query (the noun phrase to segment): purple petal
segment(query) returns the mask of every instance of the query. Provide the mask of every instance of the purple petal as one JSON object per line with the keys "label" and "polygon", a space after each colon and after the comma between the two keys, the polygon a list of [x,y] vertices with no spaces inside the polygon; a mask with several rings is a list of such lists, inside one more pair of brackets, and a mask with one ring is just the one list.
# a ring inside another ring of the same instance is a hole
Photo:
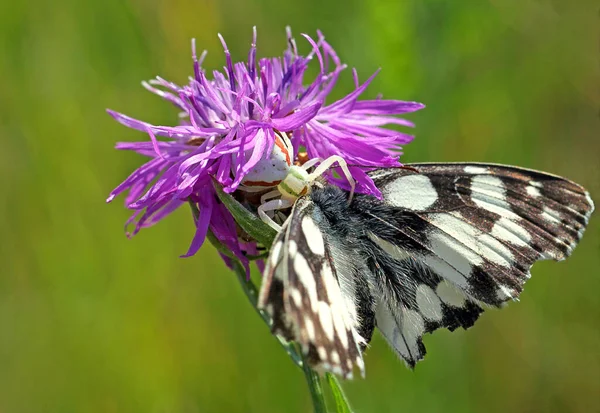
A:
{"label": "purple petal", "polygon": [[256,71],[256,53],[257,33],[256,26],[253,26],[253,37],[250,51],[248,57],[248,65],[250,78],[253,80],[255,79]]}
{"label": "purple petal", "polygon": [[151,181],[160,172],[166,163],[163,159],[154,159],[146,163],[136,170],[124,181],[112,191],[106,201],[107,203],[112,201],[115,197],[132,185],[137,181],[149,175],[151,176]]}
{"label": "purple petal", "polygon": [[151,92],[170,102],[177,107],[182,110],[186,110],[186,107],[182,100],[178,97],[172,94],[173,93],[166,92],[157,88],[153,87],[149,82],[143,81],[142,86]]}
{"label": "purple petal", "polygon": [[177,171],[177,165],[173,165],[168,168],[151,188],[140,198],[136,201],[129,204],[127,208],[134,209],[141,209],[147,207],[146,203],[154,199],[163,199],[174,191],[173,186],[177,178],[176,169]]}
{"label": "purple petal", "polygon": [[270,129],[262,130],[256,133],[252,139],[254,140],[254,148],[250,157],[242,166],[233,183],[227,190],[230,191],[238,186],[247,174],[259,161],[267,156],[265,149],[270,146],[272,146],[271,142],[275,141],[274,132]]}
{"label": "purple petal", "polygon": [[220,40],[223,47],[226,58],[227,68],[231,90],[235,92],[236,90],[235,81],[235,77],[233,69],[233,65],[230,52],[229,51],[226,43],[224,39],[220,33],[218,35],[219,40]]}
{"label": "purple petal", "polygon": [[223,156],[219,161],[219,166],[215,178],[223,187],[231,185],[232,181],[231,174],[231,166],[232,156]]}
{"label": "purple petal", "polygon": [[161,126],[157,126],[141,121],[132,118],[126,115],[107,109],[107,112],[120,123],[126,126],[143,132],[147,132],[149,128],[155,135],[172,138],[190,138],[202,136],[209,136],[215,133],[222,133],[226,132],[225,130],[216,128],[204,128],[200,130],[189,126],[177,126],[171,127]]}
{"label": "purple petal", "polygon": [[391,141],[397,144],[404,144],[413,140],[413,136],[411,135],[401,133],[391,134],[393,132],[388,129],[381,128],[362,125],[360,123],[340,122],[329,122],[328,125],[332,128],[340,131],[344,131],[353,135],[359,135],[373,137],[387,138]]}
{"label": "purple petal", "polygon": [[200,75],[200,83],[204,92],[206,93],[208,99],[207,101],[215,111],[224,113],[228,113],[228,109],[222,101],[222,100],[217,94],[213,87],[210,83],[206,78],[205,74],[201,72]]}
{"label": "purple petal", "polygon": [[358,96],[363,93],[375,77],[379,73],[380,69],[379,69],[368,78],[361,86],[356,89],[351,93],[344,98],[324,108],[323,109],[323,113],[328,113],[328,114],[336,112],[339,113],[344,113],[349,112],[355,103]]}
{"label": "purple petal", "polygon": [[151,128],[148,127],[146,130],[150,137],[153,148],[156,154],[159,158],[164,159],[164,158],[161,152],[160,151],[156,137],[152,131]]}
{"label": "purple petal", "polygon": [[[356,167],[350,167],[351,174],[355,180],[356,184],[355,191],[357,193],[361,193],[373,196],[381,200],[382,195],[379,189],[375,185],[372,179],[367,175],[365,171],[360,168]],[[330,175],[329,174],[328,179],[329,182],[346,190],[350,190],[350,186],[345,178],[336,178]],[[342,173],[339,170],[338,173]]]}
{"label": "purple petal", "polygon": [[196,231],[190,246],[186,254],[182,255],[181,258],[186,258],[192,256],[197,252],[204,242],[208,230],[213,207],[212,196],[206,196],[202,198],[205,202],[200,205],[200,210],[198,219],[196,221]]}
{"label": "purple petal", "polygon": [[293,113],[283,118],[276,118],[272,119],[272,123],[274,128],[281,131],[290,131],[299,128],[307,123],[315,117],[321,107],[321,102],[314,102],[308,106]]}
{"label": "purple petal", "polygon": [[[154,157],[156,153],[152,142],[145,141],[141,142],[118,142],[115,146],[116,149],[121,150],[131,150],[144,155]],[[156,143],[159,149],[163,150],[167,154],[177,154],[182,151],[189,150],[191,146],[184,144],[180,144],[175,142],[171,142],[157,141]]]}
{"label": "purple petal", "polygon": [[324,122],[337,122],[341,123],[343,122],[358,123],[370,126],[383,126],[393,124],[410,127],[414,127],[414,123],[402,118],[392,116],[378,115],[374,115],[370,116],[366,115],[359,115],[353,112],[340,116],[321,116],[320,114],[314,118]]}
{"label": "purple petal", "polygon": [[393,100],[366,100],[362,101],[357,101],[353,107],[352,113],[367,114],[380,114],[384,115],[395,114],[400,114],[412,112],[422,109],[426,106],[422,103]]}
{"label": "purple petal", "polygon": [[127,225],[131,224],[136,217],[138,221],[135,224],[134,230],[131,232],[126,231],[127,236],[130,238],[136,235],[144,225],[147,219],[149,219],[154,213],[158,211],[166,205],[170,200],[164,200],[155,203],[146,209],[140,218],[137,218],[138,213],[133,215],[127,222]]}
{"label": "purple petal", "polygon": [[321,54],[319,46],[314,41],[311,37],[306,34],[302,33],[301,35],[307,39],[310,44],[311,44],[313,49],[309,55],[309,58],[312,58],[312,55],[314,52],[317,56],[320,66],[320,72],[324,74],[324,65],[323,58]]}

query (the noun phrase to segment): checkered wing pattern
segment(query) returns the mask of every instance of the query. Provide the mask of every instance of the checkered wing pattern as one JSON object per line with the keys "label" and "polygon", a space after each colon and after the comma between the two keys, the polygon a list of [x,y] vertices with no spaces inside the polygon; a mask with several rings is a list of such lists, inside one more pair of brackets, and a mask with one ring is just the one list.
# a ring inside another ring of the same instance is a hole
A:
{"label": "checkered wing pattern", "polygon": [[354,365],[363,366],[361,355],[376,326],[400,357],[411,367],[425,355],[422,335],[440,328],[471,327],[486,306],[500,307],[507,301],[517,299],[535,261],[543,259],[562,260],[569,256],[582,236],[593,209],[593,203],[588,193],[580,186],[561,177],[516,167],[488,164],[416,164],[401,168],[375,170],[369,173],[384,196],[382,200],[359,194],[349,204],[347,193],[334,186],[326,185],[313,188],[310,194],[298,200],[284,228],[275,241],[266,271],[260,303],[273,316],[275,332],[301,343],[311,364],[349,377]]}

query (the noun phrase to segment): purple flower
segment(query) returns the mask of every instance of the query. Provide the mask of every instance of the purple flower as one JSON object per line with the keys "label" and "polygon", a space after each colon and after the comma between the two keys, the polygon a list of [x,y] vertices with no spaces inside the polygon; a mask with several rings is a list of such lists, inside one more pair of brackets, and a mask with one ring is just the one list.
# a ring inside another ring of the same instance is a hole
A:
{"label": "purple flower", "polygon": [[[389,125],[413,126],[410,122],[391,116],[415,111],[424,107],[420,103],[378,99],[357,101],[376,74],[361,84],[354,70],[356,89],[342,100],[326,105],[325,100],[345,67],[319,31],[317,42],[303,35],[313,48],[307,56],[300,56],[288,28],[288,47],[282,58],[256,58],[256,30],[247,62],[233,63],[225,41],[219,36],[225,50],[226,64],[223,72],[214,71],[210,80],[201,67],[206,51],[197,59],[194,41],[192,45],[194,74],[187,85],[180,86],[160,78],[143,83],[144,87],[175,105],[181,112],[181,123],[176,126],[156,126],[110,110],[109,114],[124,125],[148,133],[149,141],[117,144],[117,149],[131,150],[151,158],[112,192],[107,201],[127,190],[126,205],[135,212],[127,224],[135,223],[132,235],[144,227],[152,225],[188,201],[195,203],[200,210],[195,237],[186,256],[193,255],[204,241],[208,229],[247,265],[244,252],[254,251],[255,245],[242,243],[238,238],[233,217],[217,199],[211,181],[217,181],[227,193],[234,192],[257,163],[269,157],[274,147],[277,134],[286,133],[290,138],[296,155],[303,149],[310,158],[327,158],[332,155],[341,155],[350,166],[359,192],[381,195],[365,172],[369,168],[399,166],[399,145],[411,142],[412,136],[383,127]],[[308,65],[316,56],[321,71],[311,83],[305,84],[304,75]]]}

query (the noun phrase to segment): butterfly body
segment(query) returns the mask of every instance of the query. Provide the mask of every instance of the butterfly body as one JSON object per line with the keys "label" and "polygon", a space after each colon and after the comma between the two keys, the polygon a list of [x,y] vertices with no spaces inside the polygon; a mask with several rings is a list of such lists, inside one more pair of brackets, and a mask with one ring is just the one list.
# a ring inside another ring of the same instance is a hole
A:
{"label": "butterfly body", "polygon": [[309,193],[296,201],[289,218],[276,238],[266,268],[259,303],[273,318],[273,332],[301,344],[310,364],[350,378],[355,365],[364,372],[362,354],[376,326],[395,351],[411,368],[426,354],[421,335],[442,327],[450,329],[471,327],[486,306],[498,307],[520,295],[532,264],[539,259],[561,260],[567,257],[581,237],[593,208],[590,196],[578,185],[560,177],[520,168],[484,164],[416,164],[406,168],[381,169],[368,173],[383,194],[383,199],[357,193],[350,203],[348,193],[332,185],[315,185]]}

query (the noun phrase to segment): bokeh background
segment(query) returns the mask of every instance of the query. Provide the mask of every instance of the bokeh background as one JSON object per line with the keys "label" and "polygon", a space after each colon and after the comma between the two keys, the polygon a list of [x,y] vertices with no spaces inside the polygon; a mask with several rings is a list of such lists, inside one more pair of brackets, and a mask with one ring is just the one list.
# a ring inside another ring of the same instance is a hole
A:
{"label": "bokeh background", "polygon": [[[180,259],[193,235],[189,210],[183,209],[129,241],[122,229],[128,214],[120,199],[106,206],[106,195],[143,160],[139,155],[113,150],[115,142],[148,139],[142,134],[117,125],[104,111],[107,107],[159,124],[174,124],[176,110],[140,87],[140,81],[159,75],[182,84],[191,73],[190,37],[210,51],[205,65],[212,70],[225,64],[217,32],[224,34],[235,59],[246,59],[253,24],[259,27],[259,56],[278,55],[286,47],[284,27],[291,24],[297,36],[321,29],[346,63],[357,68],[363,80],[380,66],[383,70],[366,94],[421,101],[428,107],[410,118],[417,122],[416,140],[406,148],[404,161],[488,161],[514,164],[551,171],[586,185],[600,201],[600,167],[598,5],[594,0],[387,1],[307,0],[302,2],[211,0],[4,1],[0,6],[0,169],[3,182],[0,203],[0,413],[103,412],[307,412],[312,408],[302,373],[291,363],[248,304],[235,279],[208,245],[191,259]],[[484,315],[472,330],[426,336],[429,355],[413,372],[406,369],[378,335],[367,355],[367,378],[344,384],[357,412],[599,412],[600,404],[600,217],[595,215],[581,245],[566,263],[537,263],[520,303]],[[352,89],[351,72],[346,73],[333,95],[338,98]]]}

